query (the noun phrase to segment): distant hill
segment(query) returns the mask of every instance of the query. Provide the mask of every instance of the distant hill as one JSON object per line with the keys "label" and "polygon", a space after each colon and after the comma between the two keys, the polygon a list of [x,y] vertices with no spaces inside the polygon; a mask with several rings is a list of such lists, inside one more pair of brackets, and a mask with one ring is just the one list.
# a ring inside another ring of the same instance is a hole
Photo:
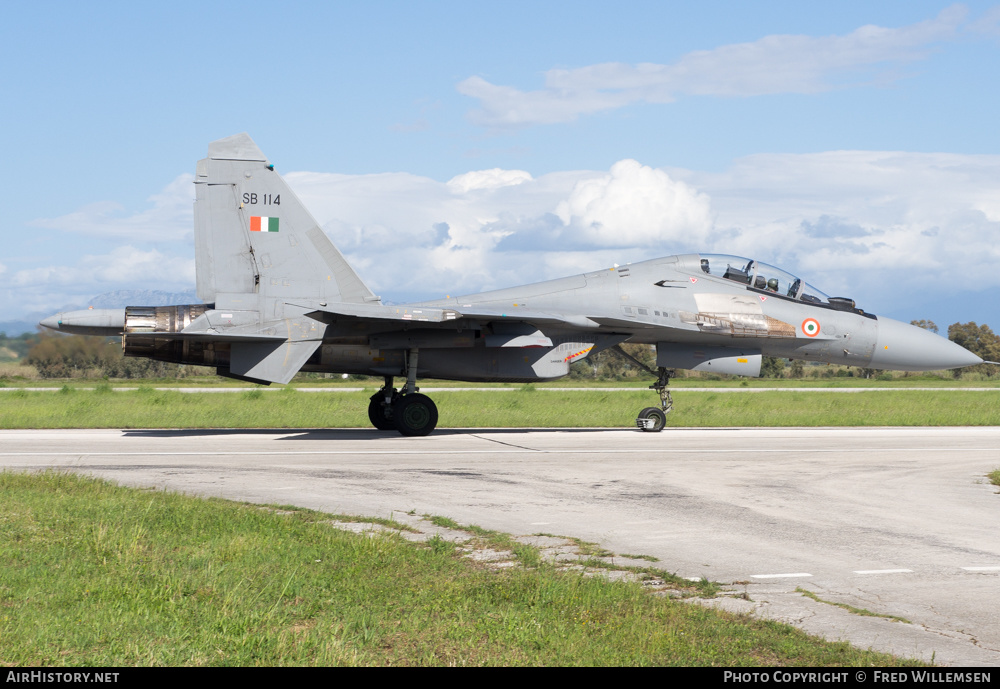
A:
{"label": "distant hill", "polygon": [[0,333],[4,333],[10,337],[16,337],[24,333],[31,333],[35,332],[39,321],[46,316],[41,316],[36,320],[22,320],[0,321]]}
{"label": "distant hill", "polygon": [[68,304],[51,312],[26,314],[21,320],[0,321],[0,331],[11,337],[16,337],[27,332],[35,332],[39,321],[57,312],[89,308],[123,308],[127,306],[162,306],[176,304],[194,304],[201,303],[193,290],[175,293],[158,290],[118,290],[97,295],[83,304]]}

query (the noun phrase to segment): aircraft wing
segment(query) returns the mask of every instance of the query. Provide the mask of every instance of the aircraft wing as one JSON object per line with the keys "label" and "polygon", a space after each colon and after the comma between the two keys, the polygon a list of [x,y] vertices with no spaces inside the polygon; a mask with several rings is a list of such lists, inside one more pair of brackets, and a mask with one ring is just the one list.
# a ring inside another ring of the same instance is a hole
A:
{"label": "aircraft wing", "polygon": [[547,325],[570,329],[597,330],[601,325],[587,316],[530,310],[517,307],[507,310],[477,306],[446,308],[433,306],[411,305],[390,306],[371,304],[358,304],[339,303],[320,307],[294,304],[301,307],[315,309],[304,314],[309,317],[328,324],[364,321],[382,321],[393,326],[408,322],[418,322],[430,324],[439,324],[464,319],[482,322],[508,321],[529,323],[540,326]]}

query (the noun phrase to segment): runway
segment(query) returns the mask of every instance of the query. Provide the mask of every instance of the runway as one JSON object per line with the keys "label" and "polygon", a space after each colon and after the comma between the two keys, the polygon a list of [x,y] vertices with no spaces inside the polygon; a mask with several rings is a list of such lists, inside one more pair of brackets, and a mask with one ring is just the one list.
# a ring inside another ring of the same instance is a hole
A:
{"label": "runway", "polygon": [[[551,533],[595,541],[615,552],[656,556],[660,567],[686,577],[705,577],[745,591],[751,600],[726,599],[718,604],[791,622],[809,631],[863,646],[952,665],[1000,665],[1000,611],[995,604],[1000,584],[1000,496],[984,475],[1000,467],[1000,427],[948,428],[669,429],[657,435],[618,429],[444,429],[422,439],[369,430],[88,430],[0,431],[0,466],[17,470],[61,468],[109,478],[122,483],[257,502],[291,504],[331,512],[381,516],[413,510],[516,534]],[[824,600],[910,620],[912,624],[860,615],[802,596],[800,587]]]}

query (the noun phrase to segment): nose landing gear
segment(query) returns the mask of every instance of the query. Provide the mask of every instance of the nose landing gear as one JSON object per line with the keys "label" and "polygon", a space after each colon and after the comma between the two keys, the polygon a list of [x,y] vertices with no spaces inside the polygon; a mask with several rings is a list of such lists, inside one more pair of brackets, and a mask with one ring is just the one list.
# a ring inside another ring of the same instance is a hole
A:
{"label": "nose landing gear", "polygon": [[666,416],[672,409],[672,399],[668,388],[670,379],[676,375],[675,369],[668,369],[662,366],[654,371],[637,359],[629,354],[619,345],[614,345],[611,349],[632,362],[649,373],[657,376],[657,382],[648,387],[658,392],[660,399],[660,407],[646,407],[641,411],[635,421],[637,428],[645,432],[661,432],[665,426]]}
{"label": "nose landing gear", "polygon": [[637,428],[645,432],[659,432],[665,427],[666,416],[672,409],[672,399],[668,387],[670,378],[675,375],[675,370],[658,367],[658,380],[649,388],[657,391],[660,397],[660,407],[647,407],[640,412],[636,421]]}

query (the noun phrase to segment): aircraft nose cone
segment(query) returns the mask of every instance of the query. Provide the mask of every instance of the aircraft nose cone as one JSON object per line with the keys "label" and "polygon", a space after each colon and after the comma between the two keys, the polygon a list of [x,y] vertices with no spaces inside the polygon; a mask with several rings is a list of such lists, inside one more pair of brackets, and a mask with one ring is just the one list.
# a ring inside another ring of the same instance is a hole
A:
{"label": "aircraft nose cone", "polygon": [[40,321],[40,325],[54,330],[59,330],[61,323],[63,314],[59,313],[52,316],[46,318]]}
{"label": "aircraft nose cone", "polygon": [[982,363],[982,359],[960,346],[927,330],[891,319],[879,317],[877,343],[870,367],[879,369],[923,371],[959,368]]}

